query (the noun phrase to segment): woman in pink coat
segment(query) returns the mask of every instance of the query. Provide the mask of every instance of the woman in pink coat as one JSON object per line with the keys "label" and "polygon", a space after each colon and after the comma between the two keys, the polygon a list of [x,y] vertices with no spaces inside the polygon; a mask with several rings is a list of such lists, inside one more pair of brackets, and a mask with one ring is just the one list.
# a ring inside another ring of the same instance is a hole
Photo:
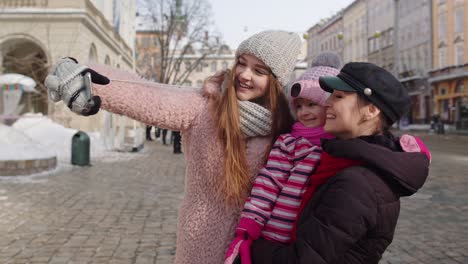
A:
{"label": "woman in pink coat", "polygon": [[[178,217],[175,263],[222,263],[224,255],[231,240],[244,202],[251,189],[252,179],[263,164],[274,140],[289,129],[292,123],[287,101],[283,92],[283,87],[288,81],[300,49],[300,38],[295,34],[282,31],[265,31],[254,35],[241,43],[236,53],[236,62],[231,71],[225,75],[220,75],[210,79],[205,84],[205,97],[202,91],[194,89],[184,89],[174,86],[137,80],[127,73],[100,65],[92,66],[93,70],[86,66],[80,65],[70,58],[66,58],[59,61],[45,81],[52,100],[57,101],[63,100],[73,111],[82,115],[94,114],[101,108],[111,112],[127,116],[147,124],[182,132],[186,165],[185,196],[180,206]],[[81,92],[87,72],[91,73],[92,82],[108,85],[93,85],[91,95]],[[224,78],[222,93],[210,93],[210,89],[218,89]]]}

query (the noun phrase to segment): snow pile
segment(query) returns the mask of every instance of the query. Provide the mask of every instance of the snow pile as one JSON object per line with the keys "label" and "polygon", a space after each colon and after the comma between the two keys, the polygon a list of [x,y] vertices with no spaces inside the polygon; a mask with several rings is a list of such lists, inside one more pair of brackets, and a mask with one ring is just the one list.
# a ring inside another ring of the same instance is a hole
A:
{"label": "snow pile", "polygon": [[[42,158],[47,155],[47,157],[56,156],[58,161],[69,162],[71,157],[71,144],[72,136],[78,131],[75,129],[66,128],[61,125],[54,122],[46,116],[40,114],[25,114],[14,123],[12,127],[0,126],[0,135],[6,135],[0,143],[0,160],[11,160],[30,159],[35,159]],[[90,138],[91,158],[100,157],[107,153],[98,132],[88,133]]]}
{"label": "snow pile", "polygon": [[41,144],[34,141],[29,137],[20,131],[2,124],[0,124],[0,160],[18,160],[41,159],[45,159],[57,156],[54,152]]}

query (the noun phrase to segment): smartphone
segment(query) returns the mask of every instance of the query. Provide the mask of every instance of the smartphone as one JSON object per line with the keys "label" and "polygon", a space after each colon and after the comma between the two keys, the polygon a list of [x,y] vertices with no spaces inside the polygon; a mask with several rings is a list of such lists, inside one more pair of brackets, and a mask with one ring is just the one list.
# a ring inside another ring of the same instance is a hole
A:
{"label": "smartphone", "polygon": [[91,98],[91,86],[92,88],[91,79],[91,73],[89,72],[84,75],[84,84],[85,88],[83,92],[84,92],[85,97],[83,97],[88,99]]}

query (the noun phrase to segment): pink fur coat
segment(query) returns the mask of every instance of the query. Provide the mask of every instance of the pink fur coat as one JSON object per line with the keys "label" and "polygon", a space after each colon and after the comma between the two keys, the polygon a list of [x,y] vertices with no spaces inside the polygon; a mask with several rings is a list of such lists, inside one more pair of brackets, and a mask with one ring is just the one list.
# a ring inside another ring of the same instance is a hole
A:
{"label": "pink fur coat", "polygon": [[[179,87],[149,82],[135,77],[135,75],[100,65],[92,65],[93,69],[111,79],[111,83],[105,86],[93,85],[93,94],[101,97],[103,109],[114,113],[121,114],[142,122],[160,127],[181,131],[186,163],[185,196],[181,204],[178,216],[175,264],[195,263],[214,264],[222,263],[224,255],[230,242],[234,236],[234,230],[238,222],[242,208],[226,208],[222,200],[216,199],[215,195],[224,176],[224,163],[225,155],[222,143],[217,137],[215,125],[208,107],[208,98],[203,96],[200,89]],[[248,139],[247,146],[247,159],[252,178],[262,166],[262,158],[271,139],[268,137]],[[207,92],[213,92],[212,87],[207,87]],[[137,83],[127,82],[136,81]]]}

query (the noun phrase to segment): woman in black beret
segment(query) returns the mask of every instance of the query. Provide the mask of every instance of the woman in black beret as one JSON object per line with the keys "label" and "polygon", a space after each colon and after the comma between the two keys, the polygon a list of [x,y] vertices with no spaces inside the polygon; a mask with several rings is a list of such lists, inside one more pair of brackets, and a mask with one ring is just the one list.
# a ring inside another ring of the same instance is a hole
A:
{"label": "woman in black beret", "polygon": [[302,201],[300,214],[295,224],[295,241],[288,245],[279,244],[263,239],[257,240],[252,246],[252,260],[254,264],[265,263],[378,263],[393,238],[400,209],[400,197],[412,195],[423,186],[429,171],[430,153],[418,138],[406,135],[396,139],[389,130],[392,124],[397,121],[410,109],[410,99],[406,90],[394,76],[385,70],[372,63],[347,63],[336,77],[320,77],[320,87],[332,94],[327,101],[327,118],[325,126],[326,131],[335,135],[336,139],[322,140],[323,152],[320,164],[311,178],[309,186]]}

